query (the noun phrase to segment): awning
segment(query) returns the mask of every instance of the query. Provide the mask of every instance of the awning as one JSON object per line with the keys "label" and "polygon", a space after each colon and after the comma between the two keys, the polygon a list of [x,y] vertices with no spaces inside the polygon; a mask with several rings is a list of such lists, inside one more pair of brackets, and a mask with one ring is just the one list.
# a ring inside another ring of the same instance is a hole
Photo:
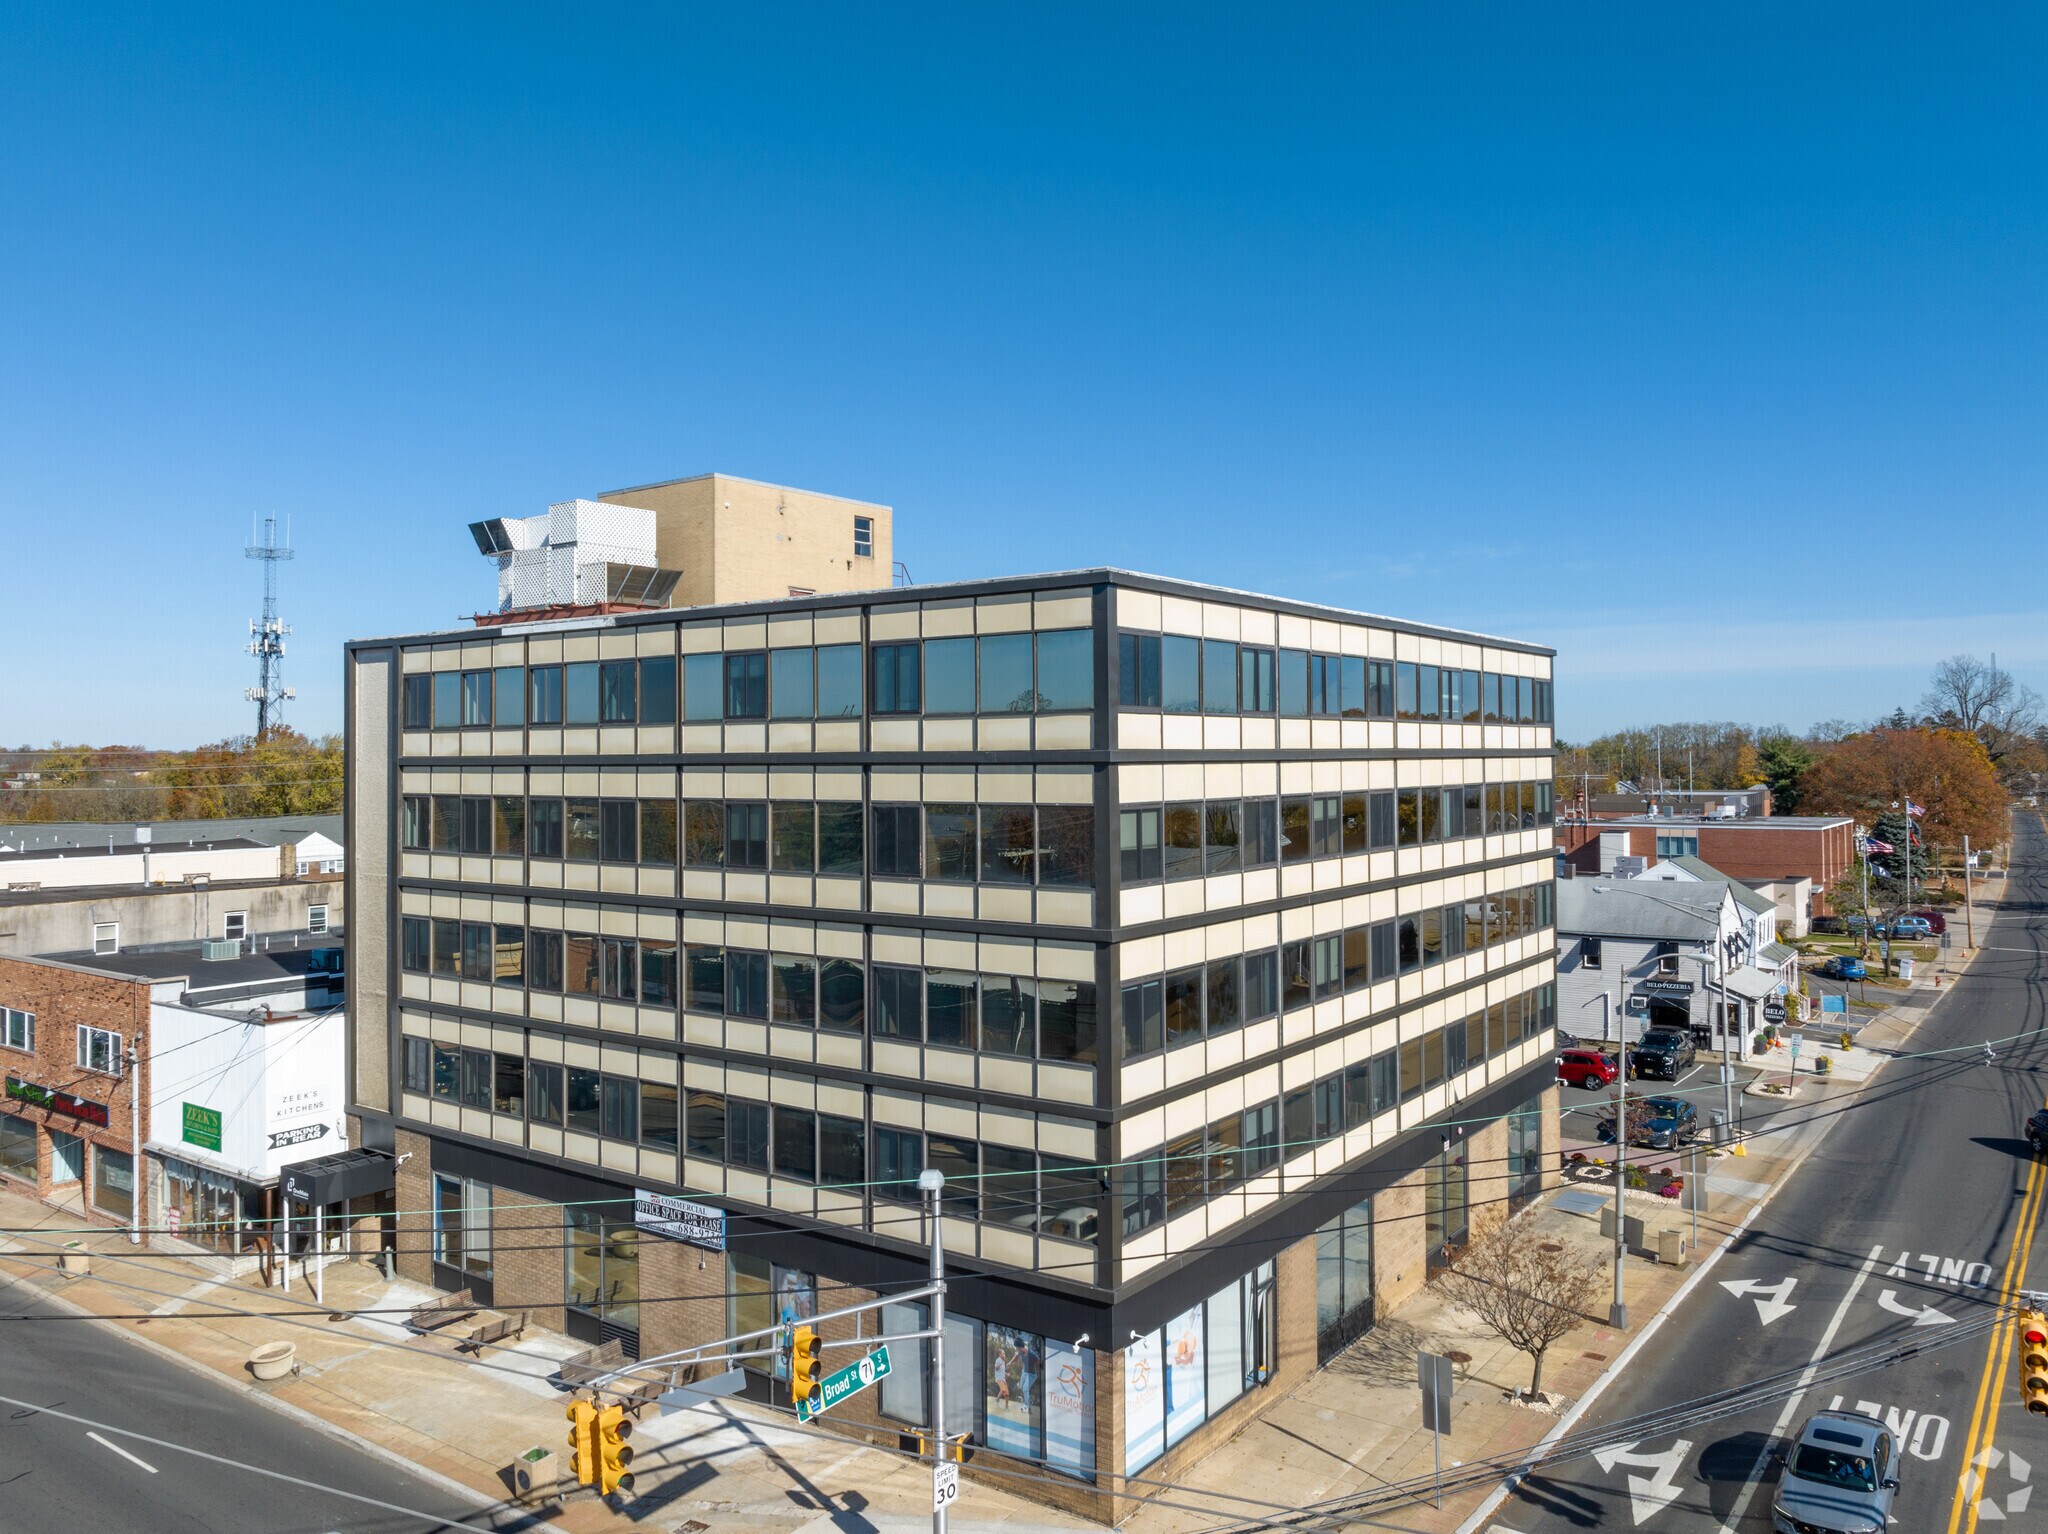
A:
{"label": "awning", "polygon": [[268,1187],[276,1181],[276,1174],[242,1167],[219,1155],[212,1154],[185,1143],[158,1142],[153,1140],[144,1142],[144,1151],[161,1159],[177,1160],[193,1167],[257,1187]]}
{"label": "awning", "polygon": [[1778,992],[1784,982],[1778,977],[1751,966],[1743,966],[1725,975],[1720,983],[1728,994],[1745,1000],[1759,1001]]}
{"label": "awning", "polygon": [[394,1188],[396,1159],[389,1153],[362,1147],[290,1164],[280,1169],[279,1188],[284,1197],[310,1205],[326,1205]]}
{"label": "awning", "polygon": [[1776,942],[1763,946],[1758,956],[1759,967],[1770,969],[1781,968],[1796,958],[1796,951],[1788,946]]}

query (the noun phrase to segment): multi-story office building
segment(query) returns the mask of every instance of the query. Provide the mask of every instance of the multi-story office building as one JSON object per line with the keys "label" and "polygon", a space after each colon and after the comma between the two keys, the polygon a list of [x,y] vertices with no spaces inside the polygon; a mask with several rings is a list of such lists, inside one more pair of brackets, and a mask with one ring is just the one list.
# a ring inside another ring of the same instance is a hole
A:
{"label": "multi-story office building", "polygon": [[[348,653],[353,980],[350,1094],[364,1144],[396,1150],[403,1270],[651,1355],[917,1282],[926,1256],[912,1181],[924,1166],[947,1174],[947,1428],[1037,1469],[1039,1490],[1107,1517],[1127,1475],[1164,1476],[1356,1334],[1540,1185],[1555,1148],[1550,652],[1532,646],[1103,568],[1048,575],[651,612],[353,643]],[[887,1379],[831,1416],[882,1433],[929,1420],[914,1346]]]}

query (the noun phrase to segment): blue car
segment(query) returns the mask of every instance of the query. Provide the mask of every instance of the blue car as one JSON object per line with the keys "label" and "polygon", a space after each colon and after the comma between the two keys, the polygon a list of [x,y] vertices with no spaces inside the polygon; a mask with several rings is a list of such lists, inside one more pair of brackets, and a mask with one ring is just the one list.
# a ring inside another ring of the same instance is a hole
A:
{"label": "blue car", "polygon": [[1840,980],[1864,980],[1867,976],[1867,968],[1862,960],[1845,956],[1836,956],[1830,958],[1818,971],[1823,977]]}

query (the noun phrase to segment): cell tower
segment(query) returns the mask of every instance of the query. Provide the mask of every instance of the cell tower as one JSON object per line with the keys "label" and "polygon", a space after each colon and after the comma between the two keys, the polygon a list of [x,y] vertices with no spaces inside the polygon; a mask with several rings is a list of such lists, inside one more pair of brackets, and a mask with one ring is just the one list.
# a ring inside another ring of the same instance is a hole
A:
{"label": "cell tower", "polygon": [[257,739],[263,739],[274,724],[281,724],[282,703],[295,698],[295,690],[282,686],[282,661],[285,651],[284,636],[292,631],[277,618],[277,562],[295,557],[292,548],[277,544],[274,513],[263,519],[263,542],[245,547],[245,557],[264,562],[264,602],[261,620],[250,624],[251,639],[246,651],[259,659],[260,685],[245,691],[245,698],[257,704]]}

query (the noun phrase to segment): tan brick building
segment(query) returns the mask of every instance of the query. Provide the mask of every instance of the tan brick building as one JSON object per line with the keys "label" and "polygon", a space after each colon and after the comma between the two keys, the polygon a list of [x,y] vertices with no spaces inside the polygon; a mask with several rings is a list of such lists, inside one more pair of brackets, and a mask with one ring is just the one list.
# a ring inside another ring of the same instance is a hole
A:
{"label": "tan brick building", "polygon": [[[1529,645],[1099,568],[1061,575],[763,600],[360,642],[349,648],[352,1109],[364,1144],[397,1152],[402,1270],[648,1357],[913,1286],[924,1270],[922,1217],[905,1184],[926,1166],[946,1173],[948,1427],[1095,1517],[1121,1513],[1123,1476],[1166,1477],[1353,1338],[1540,1186],[1556,1146],[1551,656]],[[905,1345],[891,1377],[832,1414],[831,1425],[893,1438],[931,1421],[919,1346]],[[749,580],[808,587],[813,573],[774,545]],[[669,1240],[657,1205],[680,1198],[699,1209],[698,1235]],[[781,1368],[756,1359],[751,1392],[787,1404]],[[896,1303],[865,1329],[917,1330],[920,1309]]]}

